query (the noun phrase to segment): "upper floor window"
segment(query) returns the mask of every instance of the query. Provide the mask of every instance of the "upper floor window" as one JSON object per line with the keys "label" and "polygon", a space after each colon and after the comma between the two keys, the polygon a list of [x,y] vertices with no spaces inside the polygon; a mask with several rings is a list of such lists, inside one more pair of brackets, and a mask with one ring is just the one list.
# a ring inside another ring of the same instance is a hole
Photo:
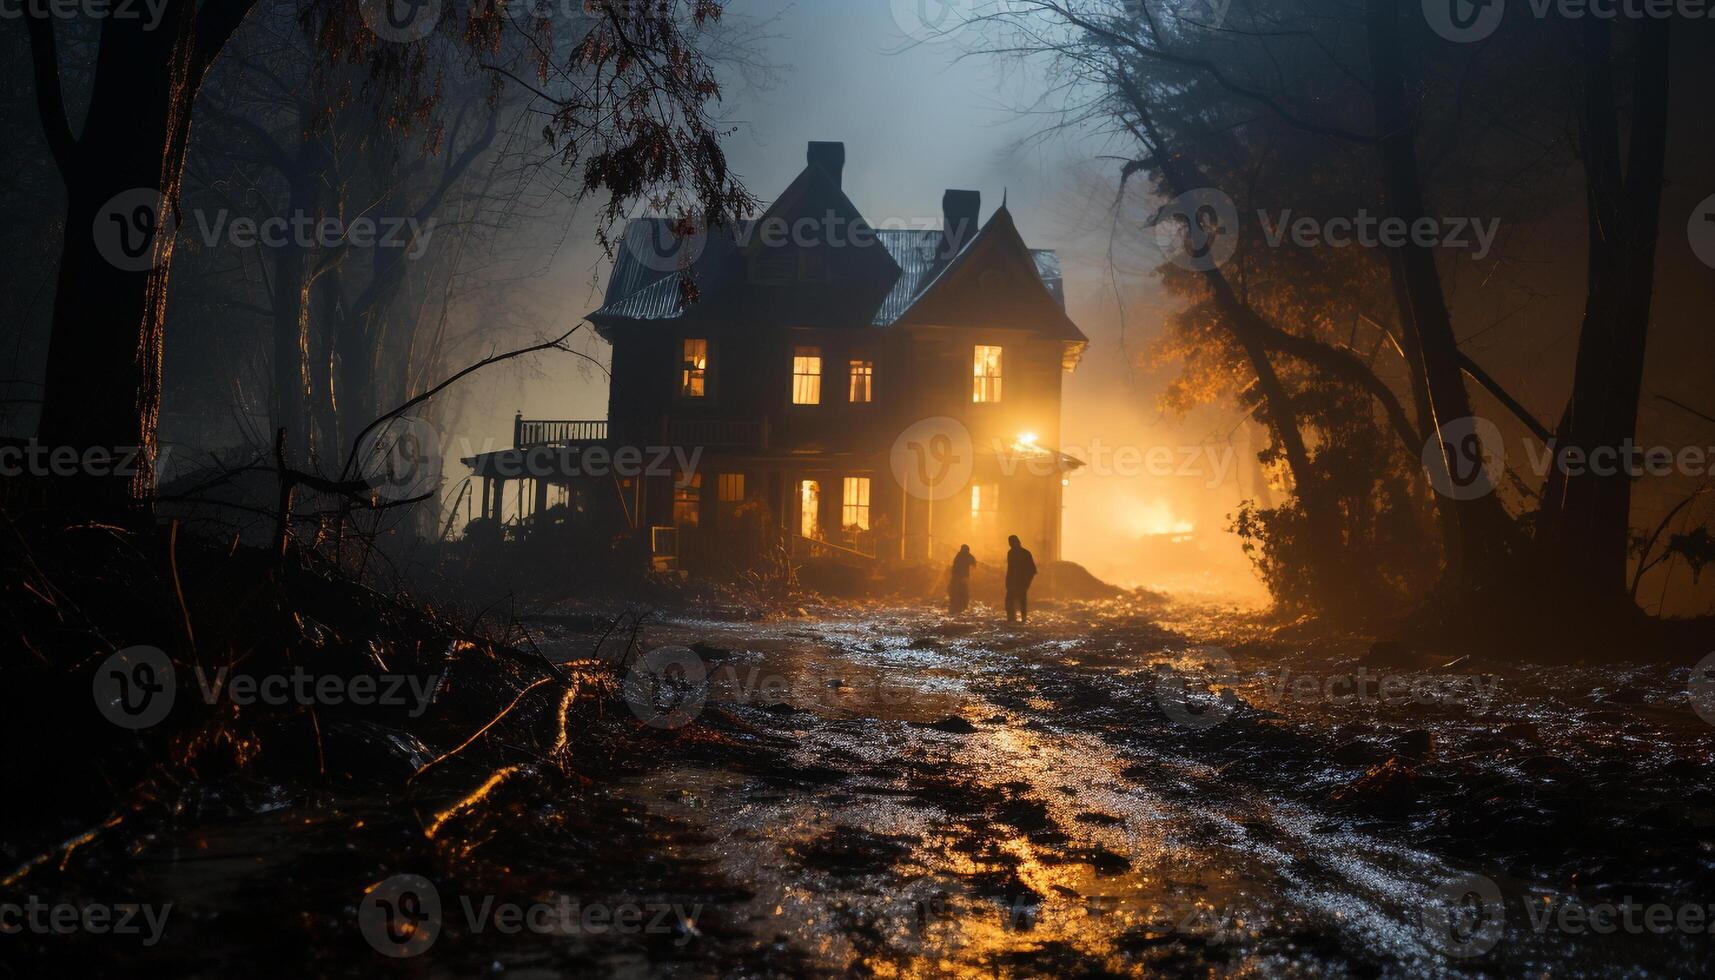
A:
{"label": "upper floor window", "polygon": [[820,348],[801,346],[795,348],[793,362],[793,379],[792,400],[793,404],[807,404],[811,405],[820,403],[822,358]]}
{"label": "upper floor window", "polygon": [[718,480],[718,500],[725,503],[743,502],[745,498],[745,477],[743,473],[720,473]]}
{"label": "upper floor window", "polygon": [[873,398],[873,387],[874,362],[866,359],[851,359],[850,365],[849,401],[853,403],[870,403]]}
{"label": "upper floor window", "polygon": [[706,393],[706,387],[708,359],[708,340],[687,338],[683,341],[680,391],[681,397],[692,398],[702,398]]}
{"label": "upper floor window", "polygon": [[1000,402],[1002,394],[1002,350],[1000,346],[977,345],[974,349],[972,398],[974,403]]}

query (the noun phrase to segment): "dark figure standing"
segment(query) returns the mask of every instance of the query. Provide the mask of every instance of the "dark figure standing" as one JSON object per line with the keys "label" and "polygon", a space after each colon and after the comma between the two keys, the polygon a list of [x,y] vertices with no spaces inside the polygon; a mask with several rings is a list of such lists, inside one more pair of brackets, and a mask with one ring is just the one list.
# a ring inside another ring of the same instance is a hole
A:
{"label": "dark figure standing", "polygon": [[956,615],[961,613],[968,607],[970,599],[970,575],[976,561],[968,545],[963,545],[952,561],[948,594],[950,613]]}
{"label": "dark figure standing", "polygon": [[1022,547],[1018,536],[1012,535],[1008,537],[1009,547],[1007,562],[1005,602],[1009,622],[1015,621],[1015,615],[1028,623],[1028,605],[1027,596],[1030,585],[1038,570],[1030,552]]}

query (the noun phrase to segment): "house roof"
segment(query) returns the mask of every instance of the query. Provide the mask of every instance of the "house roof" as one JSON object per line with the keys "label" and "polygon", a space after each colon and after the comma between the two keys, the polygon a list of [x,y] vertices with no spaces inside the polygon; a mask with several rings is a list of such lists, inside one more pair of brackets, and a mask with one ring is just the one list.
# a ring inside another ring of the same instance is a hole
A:
{"label": "house roof", "polygon": [[[810,164],[761,217],[676,241],[667,218],[645,217],[627,223],[601,307],[587,316],[602,333],[652,321],[761,320],[793,325],[862,326],[990,324],[1037,330],[1072,343],[1087,339],[1066,315],[1061,269],[1054,251],[1027,248],[1004,205],[949,259],[947,237],[941,229],[872,229],[828,173]],[[757,229],[787,227],[804,216],[837,220],[846,230],[838,243],[767,243]],[[796,271],[804,253],[828,271],[821,281],[758,282],[749,274],[758,258],[785,262]],[[681,300],[680,267],[698,288],[699,301],[686,307]]]}

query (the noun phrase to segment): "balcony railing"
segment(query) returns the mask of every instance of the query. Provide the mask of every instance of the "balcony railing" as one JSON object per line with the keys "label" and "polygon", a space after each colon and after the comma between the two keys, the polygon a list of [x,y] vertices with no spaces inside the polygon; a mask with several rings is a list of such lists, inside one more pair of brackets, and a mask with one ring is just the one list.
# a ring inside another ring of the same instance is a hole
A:
{"label": "balcony railing", "polygon": [[557,445],[567,445],[582,442],[595,442],[608,439],[608,422],[604,420],[541,420],[525,419],[520,415],[515,418],[514,444],[518,448]]}
{"label": "balcony railing", "polygon": [[769,428],[766,420],[706,420],[681,419],[667,421],[666,440],[670,445],[689,446],[767,449],[769,440]]}

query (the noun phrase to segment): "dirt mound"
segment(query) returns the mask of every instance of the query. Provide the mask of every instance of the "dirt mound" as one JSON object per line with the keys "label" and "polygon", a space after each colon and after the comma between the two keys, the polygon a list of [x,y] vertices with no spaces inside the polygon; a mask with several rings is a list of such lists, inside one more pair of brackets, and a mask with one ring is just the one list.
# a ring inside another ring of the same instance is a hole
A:
{"label": "dirt mound", "polygon": [[1032,591],[1044,597],[1074,600],[1096,600],[1113,598],[1124,593],[1124,589],[1102,581],[1096,577],[1080,564],[1068,561],[1055,561],[1043,565]]}

